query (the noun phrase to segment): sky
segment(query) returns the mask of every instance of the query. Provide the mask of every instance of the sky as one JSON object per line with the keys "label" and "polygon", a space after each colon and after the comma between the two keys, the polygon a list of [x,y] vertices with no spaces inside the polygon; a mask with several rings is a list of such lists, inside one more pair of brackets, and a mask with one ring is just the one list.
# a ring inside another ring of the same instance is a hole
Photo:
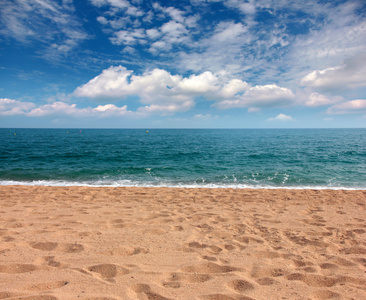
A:
{"label": "sky", "polygon": [[0,5],[0,127],[7,128],[257,128],[366,128],[366,2],[362,0],[297,0],[168,0],[1,0]]}

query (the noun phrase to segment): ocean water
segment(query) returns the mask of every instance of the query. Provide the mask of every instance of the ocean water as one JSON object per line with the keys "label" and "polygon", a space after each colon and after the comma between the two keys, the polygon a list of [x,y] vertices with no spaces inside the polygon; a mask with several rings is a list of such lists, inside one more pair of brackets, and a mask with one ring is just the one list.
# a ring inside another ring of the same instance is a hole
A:
{"label": "ocean water", "polygon": [[76,185],[99,186],[143,186],[196,187],[267,188],[366,189],[366,129],[152,129],[148,131],[141,129],[0,129],[0,185],[18,184],[67,186]]}

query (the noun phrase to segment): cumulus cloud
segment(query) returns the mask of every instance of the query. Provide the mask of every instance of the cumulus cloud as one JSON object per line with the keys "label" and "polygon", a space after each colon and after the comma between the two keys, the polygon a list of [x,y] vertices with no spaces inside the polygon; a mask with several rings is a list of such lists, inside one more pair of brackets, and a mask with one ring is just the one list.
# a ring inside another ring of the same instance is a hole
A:
{"label": "cumulus cloud", "polygon": [[327,113],[328,114],[365,114],[366,112],[366,100],[364,99],[358,99],[356,100],[348,101],[343,103],[334,105],[328,108]]}
{"label": "cumulus cloud", "polygon": [[122,66],[118,66],[107,69],[84,85],[77,88],[74,93],[78,97],[86,97],[98,100],[105,100],[109,98],[120,99],[124,99],[130,96],[138,96],[141,103],[151,105],[149,108],[141,108],[141,111],[161,111],[166,110],[167,113],[185,111],[193,106],[195,98],[199,97],[203,97],[207,100],[215,102],[214,106],[220,109],[226,109],[244,107],[250,108],[252,112],[264,107],[279,107],[289,105],[294,102],[295,96],[290,89],[278,86],[274,84],[270,85],[260,85],[252,87],[246,82],[236,78],[230,78],[226,77],[225,72],[213,73],[207,71],[197,75],[193,74],[187,78],[180,75],[173,75],[165,70],[161,69],[156,69],[146,72],[141,75],[136,75]]}
{"label": "cumulus cloud", "polygon": [[273,118],[269,118],[268,121],[278,121],[283,122],[292,121],[293,119],[292,117],[281,113],[282,114],[280,114]]}
{"label": "cumulus cloud", "polygon": [[35,107],[35,104],[30,102],[23,102],[6,98],[0,98],[0,115],[5,116],[12,116],[17,115],[24,114],[29,111]]}
{"label": "cumulus cloud", "polygon": [[193,119],[203,120],[207,120],[212,118],[212,115],[210,114],[196,114],[198,115],[194,115]]}
{"label": "cumulus cloud", "polygon": [[[166,104],[173,105],[178,105],[174,110],[179,107],[184,108],[191,107],[195,97],[203,96],[210,100],[220,100],[233,97],[244,90],[248,89],[248,84],[238,79],[227,80],[219,74],[214,74],[210,72],[205,72],[198,75],[194,74],[185,78],[180,75],[173,75],[165,70],[161,69],[156,69],[146,72],[141,75],[133,75],[131,71],[122,66],[118,66],[107,69],[84,85],[77,88],[74,93],[77,96],[98,99],[104,99],[108,98],[123,99],[129,96],[140,96],[140,103],[147,104],[162,105],[167,108]],[[169,111],[173,110],[169,107]]]}
{"label": "cumulus cloud", "polygon": [[215,75],[210,72],[205,72],[199,75],[192,75],[188,78],[185,78],[181,80],[178,84],[178,89],[182,91],[182,92],[196,94],[205,94],[209,93],[216,92],[220,89],[218,76]]}
{"label": "cumulus cloud", "polygon": [[188,111],[190,109],[194,106],[194,101],[189,100],[182,103],[164,104],[160,105],[156,104],[149,105],[149,106],[141,107],[136,111],[144,115],[149,114],[155,114],[157,113],[163,116],[172,115],[175,113]]}
{"label": "cumulus cloud", "polygon": [[338,103],[344,100],[343,97],[339,96],[328,96],[314,92],[309,95],[306,95],[302,96],[304,105],[310,107],[317,107],[331,105]]}
{"label": "cumulus cloud", "polygon": [[128,89],[129,84],[128,77],[133,73],[125,68],[126,67],[121,66],[111,67],[107,69],[102,71],[102,73],[91,80],[86,84],[81,87],[77,88],[74,93],[78,96],[93,98],[105,97],[112,98],[125,97],[131,93]]}
{"label": "cumulus cloud", "polygon": [[[343,3],[338,2],[331,5],[327,2],[311,1],[298,3],[294,1],[286,0],[268,2],[267,0],[224,0],[191,0],[187,5],[176,7],[171,4],[155,2],[147,6],[141,1],[109,0],[92,0],[101,15],[98,19],[101,24],[109,28],[104,32],[110,35],[110,41],[115,45],[135,47],[139,50],[133,53],[137,56],[147,50],[157,58],[161,56],[175,69],[183,72],[190,71],[197,73],[208,71],[215,72],[225,69],[246,79],[252,75],[258,79],[257,83],[273,81],[274,76],[282,75],[285,80],[298,80],[299,73],[306,74],[307,70],[327,70],[329,66],[337,66],[344,57],[349,57],[365,50],[366,23],[359,12],[362,8],[361,1],[347,1]],[[224,14],[228,12],[227,17],[208,23],[206,16],[216,11],[218,1]],[[272,16],[266,22],[258,22],[255,16],[266,13]],[[304,84],[311,86],[321,83],[304,80]],[[126,12],[134,10],[139,13],[133,15]],[[229,18],[237,14],[235,18]],[[159,65],[160,61],[154,65]]]}
{"label": "cumulus cloud", "polygon": [[295,96],[291,90],[287,88],[281,87],[274,84],[270,85],[260,85],[249,88],[244,94],[237,96],[233,99],[221,101],[222,102],[217,103],[217,107],[221,109],[225,109],[243,107],[253,108],[270,107],[278,107],[288,105],[294,102]]}
{"label": "cumulus cloud", "polygon": [[301,85],[324,90],[353,89],[366,86],[366,52],[351,59],[347,60],[341,65],[321,70],[317,70],[310,73],[301,79]]}
{"label": "cumulus cloud", "polygon": [[80,117],[99,117],[101,118],[105,117],[131,115],[139,115],[139,113],[134,113],[127,110],[127,106],[118,107],[113,104],[100,105],[94,108],[89,107],[85,108],[78,108],[76,104],[71,104],[59,101],[47,104],[37,106],[35,103],[19,101],[5,98],[0,98],[0,116],[8,116],[23,115],[29,117],[61,116]]}

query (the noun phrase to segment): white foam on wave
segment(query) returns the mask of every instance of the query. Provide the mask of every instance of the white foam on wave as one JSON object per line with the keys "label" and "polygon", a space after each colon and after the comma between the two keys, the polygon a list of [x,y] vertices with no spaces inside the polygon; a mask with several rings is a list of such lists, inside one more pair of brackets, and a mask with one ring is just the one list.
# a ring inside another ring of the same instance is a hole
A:
{"label": "white foam on wave", "polygon": [[76,182],[68,181],[49,181],[45,180],[33,181],[23,181],[1,180],[0,185],[7,186],[13,185],[36,186],[48,186],[63,187],[75,186],[98,187],[156,187],[179,188],[210,188],[215,189],[220,188],[243,189],[301,189],[324,190],[366,190],[366,187],[356,187],[334,186],[274,186],[258,184],[254,185],[238,183],[207,183],[203,182],[199,183],[180,183],[162,182],[156,183],[126,180],[108,181],[95,181],[91,182],[75,181]]}

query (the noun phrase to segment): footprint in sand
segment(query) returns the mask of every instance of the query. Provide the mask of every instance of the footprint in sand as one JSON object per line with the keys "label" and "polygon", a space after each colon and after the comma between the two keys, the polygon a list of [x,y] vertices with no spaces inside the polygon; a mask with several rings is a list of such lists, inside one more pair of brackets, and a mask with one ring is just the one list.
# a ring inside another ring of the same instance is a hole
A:
{"label": "footprint in sand", "polygon": [[313,275],[298,273],[292,273],[287,276],[286,279],[291,280],[297,280],[302,281],[309,286],[318,287],[331,287],[341,282],[342,280],[344,283],[344,279],[335,277],[331,277],[319,275]]}
{"label": "footprint in sand", "polygon": [[163,286],[165,286],[175,288],[180,287],[181,283],[181,282],[194,283],[202,283],[208,281],[212,279],[212,276],[208,274],[198,273],[172,273],[167,280],[163,282]]}
{"label": "footprint in sand", "polygon": [[253,298],[245,296],[230,295],[220,294],[213,294],[209,295],[204,295],[199,297],[199,299],[206,300],[254,300]]}
{"label": "footprint in sand", "polygon": [[13,221],[8,223],[3,227],[6,228],[15,229],[19,228],[24,227],[24,224],[16,221]]}
{"label": "footprint in sand", "polygon": [[11,274],[22,273],[31,272],[40,269],[40,268],[32,264],[11,264],[7,265],[0,265],[0,273],[6,273]]}
{"label": "footprint in sand", "polygon": [[141,293],[146,295],[147,299],[151,299],[166,300],[171,300],[168,298],[164,297],[159,294],[153,292],[151,289],[150,285],[146,284],[137,284],[133,286],[132,285],[131,290],[137,294],[141,294]]}
{"label": "footprint in sand", "polygon": [[334,292],[327,290],[320,290],[322,291],[317,291],[312,294],[311,297],[313,299],[321,300],[330,299],[342,299],[341,295],[335,292]]}
{"label": "footprint in sand", "polygon": [[43,291],[50,290],[63,287],[67,285],[70,282],[66,281],[53,281],[55,282],[50,282],[34,284],[25,287],[26,290],[35,291]]}
{"label": "footprint in sand", "polygon": [[210,261],[215,261],[219,260],[215,257],[208,256],[204,255],[203,257],[202,255],[202,259],[204,259]]}
{"label": "footprint in sand", "polygon": [[[19,297],[20,295],[21,294],[17,294],[8,292],[0,292],[0,299],[4,299],[13,298],[15,299],[15,297]],[[19,299],[21,298],[16,298]]]}
{"label": "footprint in sand", "polygon": [[235,291],[238,292],[242,293],[245,292],[252,290],[255,288],[253,284],[245,280],[239,279],[238,280],[234,280],[229,282],[227,285]]}
{"label": "footprint in sand", "polygon": [[89,297],[86,299],[91,300],[117,300],[116,298],[106,297]]}
{"label": "footprint in sand", "polygon": [[111,256],[129,256],[141,254],[145,254],[149,253],[149,250],[147,249],[142,248],[138,247],[132,247],[124,246],[126,247],[117,248],[107,251],[101,253],[101,254]]}
{"label": "footprint in sand", "polygon": [[44,251],[55,251],[67,253],[78,253],[84,251],[84,249],[83,245],[79,244],[64,243],[46,242],[36,242],[30,244],[32,248]]}
{"label": "footprint in sand", "polygon": [[357,246],[355,246],[353,247],[341,249],[338,251],[342,254],[350,255],[351,254],[366,254],[366,248],[361,247]]}
{"label": "footprint in sand", "polygon": [[195,242],[190,242],[189,244],[188,242],[188,247],[191,248],[199,250],[204,249],[210,254],[214,255],[218,255],[223,249],[215,245],[199,244],[201,243]]}
{"label": "footprint in sand", "polygon": [[66,264],[62,264],[61,262],[56,261],[54,256],[43,256],[45,257],[40,257],[35,260],[34,263],[38,265],[44,265],[53,267],[58,268],[63,268],[67,266]]}
{"label": "footprint in sand", "polygon": [[33,296],[29,296],[19,297],[15,299],[24,300],[58,300],[59,298],[49,295],[35,295]]}
{"label": "footprint in sand", "polygon": [[284,269],[280,268],[275,268],[263,266],[256,266],[252,269],[251,274],[251,275],[253,278],[272,277],[279,277],[284,275],[288,272]]}
{"label": "footprint in sand", "polygon": [[175,288],[173,289],[179,288],[181,287],[181,283],[179,282],[162,282],[162,286],[168,288]]}
{"label": "footprint in sand", "polygon": [[339,268],[336,264],[328,263],[323,263],[319,265],[323,274],[323,275],[330,276],[336,274]]}
{"label": "footprint in sand", "polygon": [[97,273],[103,278],[106,279],[110,279],[115,277],[124,275],[129,273],[129,270],[123,267],[117,265],[111,264],[102,264],[98,265],[95,265],[88,268],[88,270],[92,272]]}
{"label": "footprint in sand", "polygon": [[272,285],[278,282],[272,278],[268,277],[261,277],[263,278],[259,278],[255,281],[259,284],[263,286],[267,286]]}
{"label": "footprint in sand", "polygon": [[226,273],[238,270],[238,268],[230,266],[222,266],[212,262],[202,264],[193,266],[187,266],[182,269],[182,270],[186,272],[197,273]]}
{"label": "footprint in sand", "polygon": [[124,221],[121,219],[113,219],[115,220],[108,221],[107,220],[106,227],[110,229],[113,228],[124,228],[125,226]]}
{"label": "footprint in sand", "polygon": [[89,297],[85,299],[92,300],[117,300],[116,298],[106,297]]}
{"label": "footprint in sand", "polygon": [[249,236],[239,236],[241,237],[236,237],[235,239],[240,242],[246,244],[263,244],[264,242],[264,241],[258,238],[254,238]]}

